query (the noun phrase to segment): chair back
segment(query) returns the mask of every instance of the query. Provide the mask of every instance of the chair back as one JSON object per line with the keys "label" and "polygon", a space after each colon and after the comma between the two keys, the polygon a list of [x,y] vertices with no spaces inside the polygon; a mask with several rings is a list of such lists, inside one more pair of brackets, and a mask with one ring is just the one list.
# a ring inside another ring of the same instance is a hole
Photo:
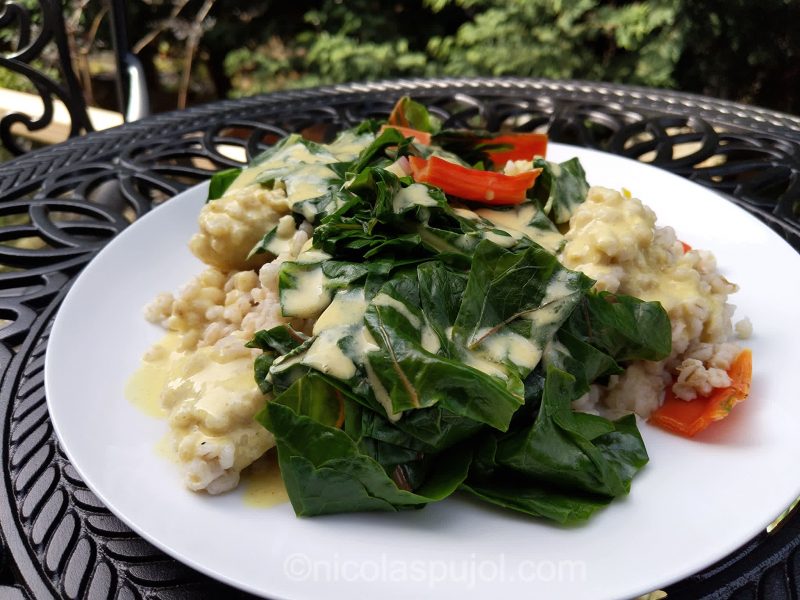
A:
{"label": "chair back", "polygon": [[[57,111],[67,110],[69,123],[69,137],[94,131],[85,97],[74,68],[61,0],[37,0],[38,8],[33,10],[21,2],[10,0],[0,0],[0,32],[10,32],[10,51],[0,54],[0,66],[26,78],[41,99],[42,113],[38,118],[31,117],[27,110],[35,111],[33,106],[19,110],[15,108],[0,118],[0,145],[16,156],[30,149],[31,143],[18,134],[20,126],[32,133],[45,129],[52,124]],[[112,41],[117,59],[116,84],[120,110],[125,120],[135,120],[148,114],[148,98],[140,63],[129,50],[126,13],[124,0],[104,0],[111,20]],[[44,53],[51,52],[54,46],[60,80],[51,77],[37,68]]]}

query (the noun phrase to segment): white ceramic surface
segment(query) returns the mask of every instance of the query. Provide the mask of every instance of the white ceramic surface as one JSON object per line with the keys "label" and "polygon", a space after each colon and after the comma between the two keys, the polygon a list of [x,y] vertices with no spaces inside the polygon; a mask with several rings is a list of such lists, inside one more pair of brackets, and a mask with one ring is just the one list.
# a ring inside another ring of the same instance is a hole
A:
{"label": "white ceramic surface", "polygon": [[754,374],[751,397],[723,421],[690,442],[641,423],[651,462],[634,481],[631,496],[612,504],[583,526],[564,528],[495,509],[459,496],[421,510],[394,514],[359,514],[297,519],[287,503],[268,509],[247,507],[238,492],[215,498],[184,491],[176,467],[154,451],[167,425],[138,412],[124,397],[123,388],[145,350],[163,334],[143,319],[142,307],[160,291],[175,290],[203,267],[186,249],[207,190],[205,184],[185,192],[138,221],[111,242],[81,274],[58,313],[49,342],[46,363],[46,389],[52,423],[66,453],[87,484],[112,511],[148,540],[183,562],[235,586],[276,599],[447,598],[621,598],[647,592],[694,573],[732,551],[759,532],[800,493],[796,459],[800,452],[800,408],[796,380],[800,342],[796,301],[800,294],[800,257],[771,230],[729,202],[706,189],[652,167],[602,153],[552,144],[548,157],[556,161],[579,155],[591,184],[628,188],[656,211],[660,224],[671,224],[686,243],[715,251],[721,272],[742,287],[732,300],[738,307],[736,318],[749,316],[754,324]]}

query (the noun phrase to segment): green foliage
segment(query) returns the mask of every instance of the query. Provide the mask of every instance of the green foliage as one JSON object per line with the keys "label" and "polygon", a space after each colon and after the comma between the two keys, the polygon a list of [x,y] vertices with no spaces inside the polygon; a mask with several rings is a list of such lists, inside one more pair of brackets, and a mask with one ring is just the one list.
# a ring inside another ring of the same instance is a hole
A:
{"label": "green foliage", "polygon": [[792,24],[800,21],[800,3],[787,0],[768,0],[758,3],[741,0],[573,0],[398,0],[390,4],[369,0],[322,0],[297,9],[303,16],[285,25],[285,33],[269,28],[269,33],[228,54],[224,65],[238,95],[328,83],[407,76],[521,76],[599,80],[688,90],[775,107],[792,112],[800,112],[800,93],[794,91],[800,72],[800,40]]}
{"label": "green foliage", "polygon": [[[795,30],[800,18],[800,3],[796,0],[594,0],[397,0],[312,0],[297,3],[279,2],[240,3],[227,0],[146,0],[127,4],[131,41],[144,65],[155,111],[175,108],[178,86],[187,85],[188,102],[340,82],[416,76],[519,76],[598,80],[686,90],[762,105],[796,113],[800,112],[800,39]],[[110,32],[105,19],[94,37],[86,34],[100,15],[101,4],[65,1],[66,24],[76,47],[110,48]],[[0,87],[30,90],[27,81],[0,68]],[[0,27],[0,52],[15,49],[16,31]],[[55,51],[49,51],[39,65],[57,78]],[[190,41],[199,36],[198,46],[189,51]],[[25,6],[36,6],[35,0],[19,0]],[[101,89],[95,100],[108,103]],[[33,10],[34,29],[41,17]],[[183,79],[188,64],[192,79]]]}
{"label": "green foliage", "polygon": [[476,75],[603,79],[660,86],[674,85],[673,71],[682,51],[683,31],[678,25],[679,0],[654,0],[611,4],[602,0],[579,0],[571,3],[558,0],[427,0],[421,5],[415,2],[398,2],[391,7],[368,0],[344,3],[326,0],[321,7],[304,14],[310,29],[289,40],[283,40],[282,53],[267,45],[253,52],[242,49],[231,54],[226,65],[231,76],[240,78],[244,93],[324,83],[418,75],[472,76]]}
{"label": "green foliage", "polygon": [[[619,4],[593,0],[562,2],[558,0],[449,0],[474,10],[474,17],[460,27],[455,35],[431,39],[427,49],[443,66],[443,73],[449,75],[509,75],[612,80],[663,86],[672,84],[671,73],[678,55],[673,52],[663,52],[664,47],[675,46],[673,38],[678,8],[677,0],[656,0]],[[438,0],[437,7],[447,4],[444,0]]]}
{"label": "green foliage", "polygon": [[337,33],[321,32],[309,46],[305,62],[309,74],[307,83],[335,83],[353,80],[375,79],[388,76],[401,76],[419,73],[426,63],[426,56],[422,53],[410,51],[408,41],[400,39],[382,43],[370,42],[361,42],[356,38]]}

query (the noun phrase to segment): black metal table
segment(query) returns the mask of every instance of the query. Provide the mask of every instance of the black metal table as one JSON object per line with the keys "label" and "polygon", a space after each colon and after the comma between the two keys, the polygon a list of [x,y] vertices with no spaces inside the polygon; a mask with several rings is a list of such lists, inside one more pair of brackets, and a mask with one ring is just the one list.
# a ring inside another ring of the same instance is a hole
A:
{"label": "black metal table", "polygon": [[[445,79],[353,84],[226,101],[157,116],[105,132],[87,135],[0,165],[0,320],[0,401],[3,484],[0,493],[0,598],[209,598],[246,596],[196,573],[158,551],[129,530],[93,496],[59,450],[48,418],[43,385],[44,362],[52,319],[74,278],[102,247],[132,221],[179,192],[209,177],[214,170],[238,165],[235,155],[254,155],[281,136],[294,131],[326,137],[365,118],[386,115],[397,97],[408,93],[430,105],[449,125],[495,129],[512,126],[525,130],[546,126],[551,139],[644,160],[720,192],[768,224],[800,252],[800,118],[737,104],[679,93],[604,84],[523,79]],[[765,532],[714,566],[666,589],[670,598],[800,598],[800,517],[796,510],[769,534]]]}

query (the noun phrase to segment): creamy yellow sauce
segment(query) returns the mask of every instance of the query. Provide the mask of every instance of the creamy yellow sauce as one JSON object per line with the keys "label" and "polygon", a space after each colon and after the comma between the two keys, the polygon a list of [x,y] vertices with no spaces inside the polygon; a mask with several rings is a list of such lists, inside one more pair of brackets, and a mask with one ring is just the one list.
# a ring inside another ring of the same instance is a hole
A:
{"label": "creamy yellow sauce", "polygon": [[[253,378],[251,356],[244,356],[221,362],[210,346],[184,352],[178,351],[179,334],[170,332],[148,352],[140,367],[130,378],[125,388],[126,394],[131,403],[146,414],[163,419],[169,423],[169,429],[153,448],[157,455],[179,465],[184,473],[186,486],[196,491],[206,490],[215,495],[234,486],[241,470],[274,444],[271,434],[248,416],[263,406],[263,399]],[[207,463],[207,467],[198,467],[198,461]],[[235,449],[232,454],[226,454],[231,445]],[[259,490],[268,484],[261,483]]]}
{"label": "creamy yellow sauce", "polygon": [[335,178],[335,173],[330,169],[321,165],[309,165],[303,169],[302,174],[293,175],[285,179],[286,194],[289,200],[292,205],[309,199],[315,198],[325,193],[331,179]]}
{"label": "creamy yellow sauce", "polygon": [[532,369],[537,365],[542,355],[542,350],[534,341],[512,331],[503,331],[489,336],[479,345],[493,361],[500,363],[508,361],[525,368]]}
{"label": "creamy yellow sauce", "polygon": [[178,333],[168,333],[155,347],[150,353],[152,360],[142,360],[138,369],[134,372],[126,383],[124,391],[126,399],[138,409],[146,415],[157,418],[164,418],[168,417],[168,412],[161,404],[160,395],[168,380],[169,368],[169,357],[177,349],[180,339]]}
{"label": "creamy yellow sauce", "polygon": [[461,217],[478,221],[482,219],[489,222],[496,229],[508,235],[501,235],[490,232],[486,234],[486,238],[502,247],[508,248],[514,246],[516,242],[524,238],[532,240],[551,252],[556,252],[563,245],[564,237],[557,231],[543,229],[531,225],[538,209],[533,204],[525,204],[521,206],[504,210],[481,208],[474,211],[463,208],[454,208],[455,212]]}
{"label": "creamy yellow sauce", "polygon": [[312,332],[315,335],[332,328],[357,324],[363,319],[367,306],[363,289],[359,289],[343,291],[338,292],[331,303],[323,312],[314,324]]}
{"label": "creamy yellow sauce", "polygon": [[392,308],[405,318],[414,328],[419,329],[421,325],[421,321],[418,317],[411,313],[406,305],[385,293],[379,293],[372,300],[373,306]]}
{"label": "creamy yellow sauce", "polygon": [[158,456],[166,460],[175,464],[179,464],[180,462],[177,451],[177,441],[173,431],[167,431],[162,437],[154,446],[155,451]]}
{"label": "creamy yellow sauce", "polygon": [[284,215],[279,220],[274,230],[274,234],[264,248],[268,252],[275,256],[289,252],[291,248],[293,238],[297,230],[294,219],[291,215]]}
{"label": "creamy yellow sauce", "polygon": [[267,508],[288,502],[289,498],[281,475],[275,450],[270,450],[242,472],[240,483],[243,489],[243,502],[248,506],[256,508]]}
{"label": "creamy yellow sauce", "polygon": [[313,244],[313,239],[309,239],[303,247],[295,262],[302,264],[310,264],[323,262],[332,258],[331,255],[321,250],[311,249],[311,245]]}
{"label": "creamy yellow sauce", "polygon": [[184,395],[191,395],[197,398],[195,407],[207,415],[210,421],[223,417],[232,393],[249,392],[256,387],[251,371],[252,361],[250,357],[244,357],[221,363],[208,359],[212,349],[205,348],[192,352],[178,352],[179,335],[170,331],[148,354],[148,359],[143,359],[139,367],[131,376],[125,386],[125,397],[141,411],[156,418],[168,418],[170,401],[179,401]]}
{"label": "creamy yellow sauce", "polygon": [[478,352],[468,351],[463,358],[465,364],[488,375],[497,377],[504,380],[508,380],[508,375],[502,366],[483,357]]}
{"label": "creamy yellow sauce", "polygon": [[328,147],[331,153],[340,161],[346,161],[353,160],[358,157],[362,150],[368,146],[374,139],[374,135],[366,133],[359,135],[347,131],[340,134]]}
{"label": "creamy yellow sauce", "polygon": [[355,376],[356,372],[356,365],[342,350],[338,345],[343,333],[340,328],[332,328],[320,333],[303,356],[301,363],[345,381]]}
{"label": "creamy yellow sauce", "polygon": [[489,221],[496,227],[507,233],[514,238],[519,239],[524,236],[538,243],[547,250],[554,252],[558,250],[564,241],[564,237],[559,232],[547,230],[530,225],[534,218],[538,209],[533,205],[528,204],[508,210],[478,209],[476,213]]}
{"label": "creamy yellow sauce", "polygon": [[[252,367],[253,361],[249,356],[224,363],[220,363],[213,361],[206,361],[204,367],[198,372],[191,375],[188,380],[191,384],[193,393],[199,397],[195,404],[196,408],[215,419],[222,419],[228,411],[228,405],[233,395],[252,391],[256,386],[253,378]],[[179,379],[175,380],[180,386],[185,380]]]}
{"label": "creamy yellow sauce", "polygon": [[[284,169],[288,166],[323,165],[333,163],[336,159],[332,154],[325,152],[314,154],[303,144],[298,142],[284,147],[268,160],[250,166],[243,170],[230,186],[229,190],[239,189],[256,182],[256,180],[262,173],[273,170]],[[331,177],[334,173],[328,169],[324,169],[330,172]]]}
{"label": "creamy yellow sauce", "polygon": [[303,143],[297,142],[282,149],[269,159],[244,169],[231,185],[229,190],[236,190],[255,183],[261,174],[270,171],[284,171],[288,167],[297,167],[296,172],[288,172],[280,178],[286,190],[286,194],[290,205],[318,197],[326,192],[331,180],[336,177],[335,173],[326,165],[340,161],[352,161],[373,138],[369,135],[357,136],[348,132],[341,135],[332,143],[318,153],[310,151]]}
{"label": "creamy yellow sauce", "polygon": [[437,201],[429,196],[428,188],[424,185],[415,183],[407,187],[400,189],[393,199],[393,209],[395,213],[399,213],[406,209],[416,206],[423,206],[432,207],[438,205]]}
{"label": "creamy yellow sauce", "polygon": [[313,318],[322,312],[331,302],[331,294],[326,288],[326,279],[321,266],[298,274],[296,278],[296,288],[281,289],[281,303],[284,315],[305,318]]}

